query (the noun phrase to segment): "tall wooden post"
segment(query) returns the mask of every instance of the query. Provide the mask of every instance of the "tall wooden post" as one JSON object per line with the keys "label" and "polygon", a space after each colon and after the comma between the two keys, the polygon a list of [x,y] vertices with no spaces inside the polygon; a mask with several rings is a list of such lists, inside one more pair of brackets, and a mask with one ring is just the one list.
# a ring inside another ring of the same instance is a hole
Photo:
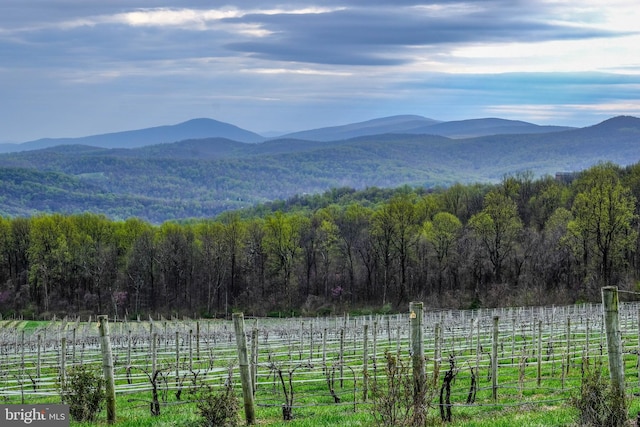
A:
{"label": "tall wooden post", "polygon": [[323,369],[326,369],[326,350],[327,332],[327,328],[325,327],[323,331],[322,340],[322,363]]}
{"label": "tall wooden post", "polygon": [[252,389],[254,396],[257,390],[257,381],[258,359],[258,335],[257,318],[254,322],[254,324],[251,335],[251,371],[252,385]]}
{"label": "tall wooden post", "polygon": [[[637,316],[638,322],[638,346],[637,350],[638,354],[637,355],[638,359],[637,363],[639,367],[640,365],[640,308],[638,308]],[[638,372],[638,377],[639,387],[640,385],[640,369]]]}
{"label": "tall wooden post", "polygon": [[177,329],[175,332],[175,351],[176,365],[175,378],[176,388],[180,388],[180,349],[179,332]]}
{"label": "tall wooden post", "polygon": [[[21,332],[21,342],[20,346],[21,356],[21,367],[22,375],[24,374],[25,364],[25,332],[23,329]],[[640,337],[640,333],[639,331],[639,335]],[[17,351],[17,347],[16,345],[16,349]]]}
{"label": "tall wooden post", "polygon": [[376,373],[377,375],[377,335],[378,331],[377,327],[377,323],[378,322],[374,321],[373,326],[373,342],[372,359],[374,375],[374,378],[377,378]]}
{"label": "tall wooden post", "polygon": [[602,287],[602,296],[608,356],[611,383],[614,393],[618,393],[620,398],[624,400],[624,387],[625,385],[622,352],[621,336],[619,323],[618,300],[618,289],[615,287]]}
{"label": "tall wooden post", "polygon": [[41,374],[41,356],[42,338],[41,334],[37,334],[37,361],[36,372],[36,376],[39,382]]}
{"label": "tall wooden post", "polygon": [[242,313],[233,313],[232,317],[233,319],[238,351],[239,362],[244,404],[245,412],[245,416],[247,424],[251,425],[255,423],[254,399],[253,394],[253,388],[250,370],[246,338],[244,330],[244,318]]}
{"label": "tall wooden post", "polygon": [[434,336],[434,349],[433,372],[433,382],[434,386],[438,384],[439,379],[439,375],[442,355],[441,354],[442,332],[441,322],[435,323]]}
{"label": "tall wooden post", "polygon": [[413,376],[414,390],[413,402],[414,406],[414,415],[417,421],[417,425],[421,425],[424,421],[426,417],[425,399],[426,391],[426,374],[424,354],[423,329],[423,302],[410,302],[410,316],[411,338]]}
{"label": "tall wooden post", "polygon": [[497,401],[498,377],[498,350],[499,328],[499,316],[493,316],[493,328],[492,351],[491,365],[492,377],[492,396],[494,401]]}
{"label": "tall wooden post", "polygon": [[196,322],[196,360],[200,361],[200,321]]}
{"label": "tall wooden post", "polygon": [[566,353],[567,351],[566,368],[566,372],[567,376],[570,372],[571,364],[571,358],[572,360],[571,353],[571,319],[568,314],[567,316],[566,323],[566,338],[567,348]]}
{"label": "tall wooden post", "polygon": [[537,386],[541,386],[541,372],[542,356],[543,358],[542,351],[542,327],[543,323],[542,320],[538,320],[537,341]]}
{"label": "tall wooden post", "polygon": [[109,424],[114,424],[116,420],[115,380],[114,382],[113,362],[109,331],[108,322],[108,318],[105,314],[98,316],[99,333],[101,344],[103,371],[105,379],[106,389],[107,420]]}
{"label": "tall wooden post", "polygon": [[309,362],[310,364],[313,358],[314,348],[314,339],[313,324],[313,320],[311,320],[310,325],[310,330],[309,334],[310,338],[310,345],[309,358]]}
{"label": "tall wooden post", "polygon": [[75,365],[76,363],[76,328],[74,327],[72,331],[72,364]]}
{"label": "tall wooden post", "polygon": [[188,364],[189,366],[189,370],[192,371],[193,369],[193,344],[192,346],[193,338],[193,331],[191,328],[189,331],[189,339],[188,343],[189,355],[189,360]]}
{"label": "tall wooden post", "polygon": [[66,380],[66,360],[67,342],[67,338],[62,336],[61,341],[60,366],[60,380],[61,384],[64,384]]}
{"label": "tall wooden post", "polygon": [[364,330],[363,355],[363,401],[366,402],[368,397],[368,328],[369,324],[364,324],[363,328]]}
{"label": "tall wooden post", "polygon": [[340,383],[340,387],[343,388],[344,384],[344,335],[345,331],[344,327],[340,329],[339,355],[339,367]]}
{"label": "tall wooden post", "polygon": [[[152,332],[151,351],[152,368],[151,373],[153,379],[156,375],[157,365],[157,332]],[[153,382],[155,383],[155,379]]]}

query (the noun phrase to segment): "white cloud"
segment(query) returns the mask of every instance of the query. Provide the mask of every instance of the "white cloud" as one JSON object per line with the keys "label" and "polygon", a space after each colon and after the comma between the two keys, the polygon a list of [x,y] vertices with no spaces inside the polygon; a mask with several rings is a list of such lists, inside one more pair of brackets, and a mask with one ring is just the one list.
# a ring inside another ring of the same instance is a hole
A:
{"label": "white cloud", "polygon": [[592,117],[599,117],[603,118],[620,115],[629,115],[640,116],[640,103],[627,102],[623,101],[616,101],[616,102],[589,104],[565,104],[495,105],[488,106],[484,109],[487,113],[509,118],[516,118],[541,123],[563,124],[563,121],[573,119],[582,116],[585,125],[590,124],[594,124]]}
{"label": "white cloud", "polygon": [[331,76],[336,76],[340,77],[353,76],[354,72],[324,70],[305,68],[255,68],[251,69],[243,69],[239,71],[247,73],[266,74],[287,74],[308,75]]}
{"label": "white cloud", "polygon": [[238,18],[251,14],[273,15],[284,14],[294,15],[299,14],[319,14],[339,10],[335,8],[307,7],[309,8],[275,9],[254,9],[244,10],[236,8],[208,9],[189,9],[169,8],[143,9],[111,15],[73,21],[66,25],[78,25],[106,23],[120,23],[132,26],[175,27],[204,30],[209,29],[211,24],[227,19]]}
{"label": "white cloud", "polygon": [[572,72],[625,70],[624,74],[640,74],[637,57],[629,54],[640,46],[640,36],[634,35],[616,38],[599,38],[590,40],[586,42],[582,40],[560,40],[532,43],[503,43],[459,46],[453,49],[451,53],[452,61],[442,68],[442,72],[461,73],[547,72]]}
{"label": "white cloud", "polygon": [[114,15],[112,19],[115,22],[119,22],[134,26],[176,26],[195,25],[199,28],[206,28],[206,22],[241,16],[240,11],[228,9],[199,11],[192,9],[154,9],[152,10],[141,10]]}

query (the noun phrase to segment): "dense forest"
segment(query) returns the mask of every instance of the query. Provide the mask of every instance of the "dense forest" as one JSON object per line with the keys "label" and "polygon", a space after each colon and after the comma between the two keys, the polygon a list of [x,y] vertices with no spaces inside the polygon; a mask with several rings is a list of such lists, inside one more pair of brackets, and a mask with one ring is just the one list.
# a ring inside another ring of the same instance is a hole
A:
{"label": "dense forest", "polygon": [[634,290],[640,277],[639,203],[640,197],[640,163],[625,167],[603,162],[573,176],[536,178],[530,171],[506,176],[497,184],[458,184],[434,190],[406,186],[390,190],[337,188],[322,194],[296,197],[206,219],[155,225],[137,218],[118,221],[93,213],[67,215],[57,214],[0,218],[0,311],[4,316],[17,315],[27,318],[45,318],[53,315],[103,313],[120,316],[154,315],[223,316],[237,309],[256,315],[304,313],[310,315],[359,310],[391,310],[417,298],[432,307],[466,308],[482,306],[560,304],[598,299],[601,285],[615,285]]}

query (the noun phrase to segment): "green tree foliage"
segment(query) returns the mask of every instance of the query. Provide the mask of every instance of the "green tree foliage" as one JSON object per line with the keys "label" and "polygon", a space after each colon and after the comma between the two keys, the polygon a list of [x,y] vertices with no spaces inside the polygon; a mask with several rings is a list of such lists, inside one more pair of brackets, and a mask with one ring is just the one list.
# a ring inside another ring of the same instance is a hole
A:
{"label": "green tree foliage", "polygon": [[[575,250],[582,251],[586,275],[593,277],[596,283],[606,286],[616,285],[617,279],[614,274],[618,266],[625,262],[625,253],[634,247],[637,239],[637,231],[631,227],[638,216],[635,212],[636,200],[629,188],[622,185],[615,167],[610,164],[600,164],[585,172],[576,185],[578,192],[571,207],[575,219],[569,223],[569,232],[578,238],[583,245]],[[588,281],[590,277],[584,277]]]}
{"label": "green tree foliage", "polygon": [[518,215],[516,203],[508,196],[496,191],[492,191],[485,196],[484,209],[470,219],[469,224],[485,250],[493,269],[494,278],[497,283],[502,282],[504,264],[506,259],[512,252],[522,229],[522,223]]}
{"label": "green tree foliage", "polygon": [[438,293],[442,292],[443,277],[452,261],[452,254],[454,246],[460,235],[462,228],[462,224],[458,218],[448,212],[439,212],[434,216],[433,221],[428,221],[424,223],[422,232],[424,237],[430,244],[433,248],[437,264],[438,278]]}
{"label": "green tree foliage", "polygon": [[94,314],[99,313],[131,317],[148,314],[222,316],[237,308],[253,314],[290,313],[303,309],[309,314],[347,311],[351,309],[388,309],[391,303],[400,307],[413,298],[427,299],[435,306],[462,308],[477,305],[567,303],[580,299],[598,299],[597,287],[605,283],[631,288],[640,277],[638,223],[637,168],[620,168],[604,163],[582,172],[573,184],[547,177],[532,181],[527,174],[512,176],[495,185],[459,185],[428,191],[406,187],[390,190],[371,188],[361,192],[339,189],[319,195],[302,196],[266,206],[226,214],[218,218],[154,224],[135,218],[117,221],[95,213],[41,215],[30,217],[0,217],[0,313],[39,317],[70,313]]}
{"label": "green tree foliage", "polygon": [[291,306],[293,299],[293,294],[298,290],[293,288],[296,284],[294,274],[294,269],[300,249],[299,245],[303,223],[308,220],[300,214],[292,214],[286,215],[276,211],[276,213],[266,218],[265,223],[265,236],[263,240],[267,254],[271,255],[269,259],[271,271],[279,283],[278,295],[280,295],[287,298],[288,305]]}

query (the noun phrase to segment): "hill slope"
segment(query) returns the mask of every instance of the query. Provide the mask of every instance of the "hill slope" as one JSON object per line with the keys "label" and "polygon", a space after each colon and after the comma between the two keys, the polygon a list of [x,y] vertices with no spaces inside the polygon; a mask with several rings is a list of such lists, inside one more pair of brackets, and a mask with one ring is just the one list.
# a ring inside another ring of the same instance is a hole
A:
{"label": "hill slope", "polygon": [[418,128],[427,127],[441,122],[415,115],[399,115],[339,126],[326,127],[287,134],[279,138],[303,139],[317,141],[327,141],[347,139],[363,136],[390,133],[416,133],[412,131]]}
{"label": "hill slope", "polygon": [[456,121],[441,122],[419,116],[406,115],[404,116],[395,116],[342,126],[322,128],[289,134],[284,137],[300,139],[306,139],[318,141],[327,141],[388,133],[421,134],[444,136],[452,138],[468,138],[482,136],[504,134],[526,134],[547,133],[574,129],[570,127],[556,126],[541,126],[527,122],[492,118],[473,119]]}
{"label": "hill slope", "polygon": [[206,118],[200,118],[173,125],[161,126],[143,129],[74,138],[49,138],[17,144],[0,144],[0,152],[10,152],[40,149],[63,145],[85,145],[106,148],[133,148],[197,138],[220,137],[248,143],[262,142],[265,138],[259,135],[230,124]]}
{"label": "hill slope", "polygon": [[640,162],[640,118],[618,117],[588,128],[541,134],[501,135],[462,139],[454,139],[432,135],[388,134],[325,142],[283,139],[251,144],[220,138],[192,140],[131,149],[105,149],[83,146],[64,146],[41,150],[0,155],[0,197],[5,215],[22,215],[38,211],[53,212],[79,212],[87,210],[104,213],[114,218],[138,217],[154,222],[183,218],[213,216],[227,209],[235,209],[266,201],[298,194],[323,192],[330,188],[347,186],[359,189],[373,186],[394,187],[405,184],[430,187],[458,182],[497,182],[507,174],[528,170],[538,175],[553,174],[558,171],[579,171],[603,160],[625,165]]}
{"label": "hill slope", "polygon": [[414,133],[424,133],[433,134],[455,138],[469,138],[483,136],[511,134],[535,134],[556,132],[574,129],[570,127],[554,126],[542,126],[522,121],[518,121],[495,118],[487,118],[483,119],[473,119],[458,121],[452,121],[440,123],[414,129]]}
{"label": "hill slope", "polygon": [[[391,133],[414,134],[427,134],[461,138],[499,134],[530,133],[543,133],[569,129],[571,128],[555,126],[541,126],[525,122],[500,119],[477,119],[447,122],[441,122],[415,115],[399,115],[339,126],[328,127],[292,133],[271,139],[291,139],[315,141],[338,141],[357,137]],[[247,143],[256,143],[268,140],[263,136],[227,123],[205,118],[200,118],[173,125],[73,138],[46,138],[19,144],[7,143],[0,144],[0,153],[18,152],[48,148],[65,145],[83,145],[104,148],[134,148],[193,139],[214,138],[222,138]]]}

